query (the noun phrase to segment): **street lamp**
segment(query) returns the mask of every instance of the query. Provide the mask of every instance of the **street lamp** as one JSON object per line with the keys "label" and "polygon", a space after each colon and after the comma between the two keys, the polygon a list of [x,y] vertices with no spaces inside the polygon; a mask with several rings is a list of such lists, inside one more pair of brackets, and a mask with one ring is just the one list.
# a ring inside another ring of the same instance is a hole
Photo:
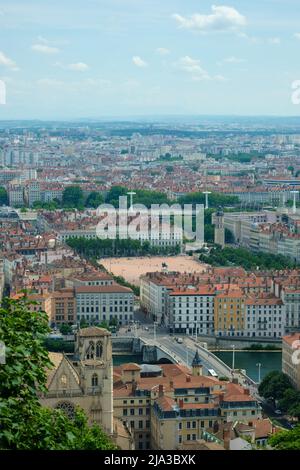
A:
{"label": "street lamp", "polygon": [[205,209],[208,209],[209,208],[208,201],[208,195],[212,193],[209,191],[204,191],[203,193],[205,196]]}
{"label": "street lamp", "polygon": [[232,349],[232,369],[234,372],[235,366],[235,345],[233,345],[235,344],[231,345]]}
{"label": "street lamp", "polygon": [[258,368],[258,384],[260,384],[261,380],[261,368],[262,364],[261,363],[257,363],[256,365]]}

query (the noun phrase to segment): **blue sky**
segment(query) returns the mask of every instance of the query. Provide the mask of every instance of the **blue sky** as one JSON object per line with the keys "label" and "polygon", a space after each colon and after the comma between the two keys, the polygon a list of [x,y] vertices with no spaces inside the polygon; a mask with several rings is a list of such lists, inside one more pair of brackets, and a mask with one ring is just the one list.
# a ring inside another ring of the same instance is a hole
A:
{"label": "blue sky", "polygon": [[224,0],[220,2],[201,0],[0,0],[0,79],[6,83],[7,104],[0,106],[0,119],[70,119],[111,116],[164,115],[172,114],[299,115],[300,105],[292,104],[292,82],[300,79],[300,0]]}

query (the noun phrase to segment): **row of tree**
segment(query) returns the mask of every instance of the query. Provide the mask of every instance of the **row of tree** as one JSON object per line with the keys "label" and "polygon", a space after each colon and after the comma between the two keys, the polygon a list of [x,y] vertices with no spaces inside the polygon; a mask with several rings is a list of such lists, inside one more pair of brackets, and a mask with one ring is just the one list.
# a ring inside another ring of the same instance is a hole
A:
{"label": "row of tree", "polygon": [[278,255],[262,252],[254,253],[244,248],[240,248],[226,247],[222,249],[219,247],[214,247],[208,254],[200,252],[199,258],[200,260],[213,266],[241,266],[248,270],[262,269],[269,270],[274,270],[291,269],[300,266],[289,258],[282,255]]}
{"label": "row of tree", "polygon": [[133,256],[158,255],[175,255],[180,253],[180,246],[156,247],[151,246],[148,241],[141,243],[140,241],[131,239],[99,239],[101,238],[93,239],[87,239],[83,237],[71,237],[67,239],[67,244],[80,255],[86,258],[98,258],[115,256],[120,257],[124,256],[128,257]]}

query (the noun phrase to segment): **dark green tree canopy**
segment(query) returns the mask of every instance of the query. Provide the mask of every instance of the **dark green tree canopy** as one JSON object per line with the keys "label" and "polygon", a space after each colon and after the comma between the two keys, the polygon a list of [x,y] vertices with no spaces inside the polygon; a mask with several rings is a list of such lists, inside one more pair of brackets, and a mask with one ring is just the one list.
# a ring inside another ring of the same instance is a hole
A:
{"label": "dark green tree canopy", "polygon": [[64,189],[62,198],[62,202],[64,207],[73,208],[83,208],[84,199],[83,192],[80,186],[74,185],[73,186],[69,186]]}

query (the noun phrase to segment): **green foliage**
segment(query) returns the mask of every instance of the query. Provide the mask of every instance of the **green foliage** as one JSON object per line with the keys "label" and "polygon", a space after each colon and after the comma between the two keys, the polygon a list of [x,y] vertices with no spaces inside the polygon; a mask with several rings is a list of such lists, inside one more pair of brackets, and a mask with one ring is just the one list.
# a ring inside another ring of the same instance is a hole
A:
{"label": "green foliage", "polygon": [[2,424],[0,431],[0,449],[19,450],[112,450],[117,448],[96,424],[89,428],[87,422],[87,418],[82,410],[76,409],[75,414],[73,419],[69,419],[63,411],[50,409],[41,407],[37,402],[30,407],[27,407],[20,416],[17,400],[12,399],[9,407],[7,407],[1,412]]}
{"label": "green foliage", "polygon": [[57,352],[74,353],[74,342],[70,341],[66,341],[62,339],[46,338],[45,338],[43,342],[44,347],[49,351],[52,352]]}
{"label": "green foliage", "polygon": [[51,201],[47,203],[43,203],[40,201],[35,201],[33,204],[33,208],[36,209],[43,209],[51,211],[53,211],[59,208],[60,207],[60,203],[59,201],[54,199],[54,200]]}
{"label": "green foliage", "polygon": [[181,251],[179,245],[167,247],[151,247],[148,241],[143,243],[137,240],[127,239],[99,239],[101,238],[93,239],[86,239],[83,237],[71,237],[67,239],[67,244],[83,257],[90,258],[98,258],[110,256],[141,256],[150,254],[155,255],[161,254],[168,255],[177,254]]}
{"label": "green foliage", "polygon": [[4,205],[8,205],[8,194],[5,188],[4,187],[0,187],[0,206]]}
{"label": "green foliage", "polygon": [[76,208],[80,209],[83,208],[84,199],[83,192],[80,186],[74,185],[73,186],[69,186],[64,189],[62,199],[62,203],[64,207],[69,208]]}
{"label": "green foliage", "polygon": [[293,388],[289,388],[284,391],[282,396],[278,404],[279,408],[283,410],[289,412],[287,413],[293,416],[300,417],[300,392],[296,390]]}
{"label": "green foliage", "polygon": [[300,424],[292,430],[288,431],[281,431],[275,434],[269,438],[268,442],[273,449],[278,450],[300,450]]}
{"label": "green foliage", "polygon": [[273,371],[266,375],[260,384],[258,390],[260,395],[267,399],[271,399],[278,400],[284,396],[285,390],[293,388],[289,379],[286,375],[279,371]]}
{"label": "green foliage", "polygon": [[87,420],[82,410],[76,409],[74,419],[69,419],[63,411],[42,408],[38,400],[38,393],[46,391],[46,372],[51,366],[47,352],[43,345],[43,339],[49,331],[47,313],[33,311],[29,308],[30,304],[25,296],[19,300],[5,299],[0,310],[0,339],[6,346],[6,363],[0,367],[0,449],[11,450],[39,449],[48,450],[73,450],[116,449],[114,445],[98,426],[88,427]]}
{"label": "green foliage", "polygon": [[[209,196],[209,204],[211,208],[216,208],[220,206],[239,204],[239,198],[235,196],[226,195],[218,193],[212,192]],[[181,204],[205,204],[205,195],[201,192],[193,192],[195,193],[190,193],[186,195],[179,198],[178,201]]]}
{"label": "green foliage", "polygon": [[59,329],[62,335],[69,335],[73,333],[73,331],[70,325],[64,323],[59,326]]}
{"label": "green foliage", "polygon": [[241,266],[248,270],[253,270],[259,268],[269,270],[274,270],[291,269],[297,266],[291,259],[282,255],[278,255],[261,252],[254,253],[244,248],[225,247],[225,248],[216,247],[211,250],[209,254],[200,254],[199,260],[214,266]]}
{"label": "green foliage", "polygon": [[140,295],[140,288],[137,286],[128,282],[121,276],[117,276],[113,275],[115,281],[119,284],[125,287],[128,287],[132,289],[134,293],[134,295],[139,297]]}
{"label": "green foliage", "polygon": [[104,203],[104,199],[101,193],[94,191],[90,193],[86,200],[85,205],[87,207],[96,208],[103,203]]}

